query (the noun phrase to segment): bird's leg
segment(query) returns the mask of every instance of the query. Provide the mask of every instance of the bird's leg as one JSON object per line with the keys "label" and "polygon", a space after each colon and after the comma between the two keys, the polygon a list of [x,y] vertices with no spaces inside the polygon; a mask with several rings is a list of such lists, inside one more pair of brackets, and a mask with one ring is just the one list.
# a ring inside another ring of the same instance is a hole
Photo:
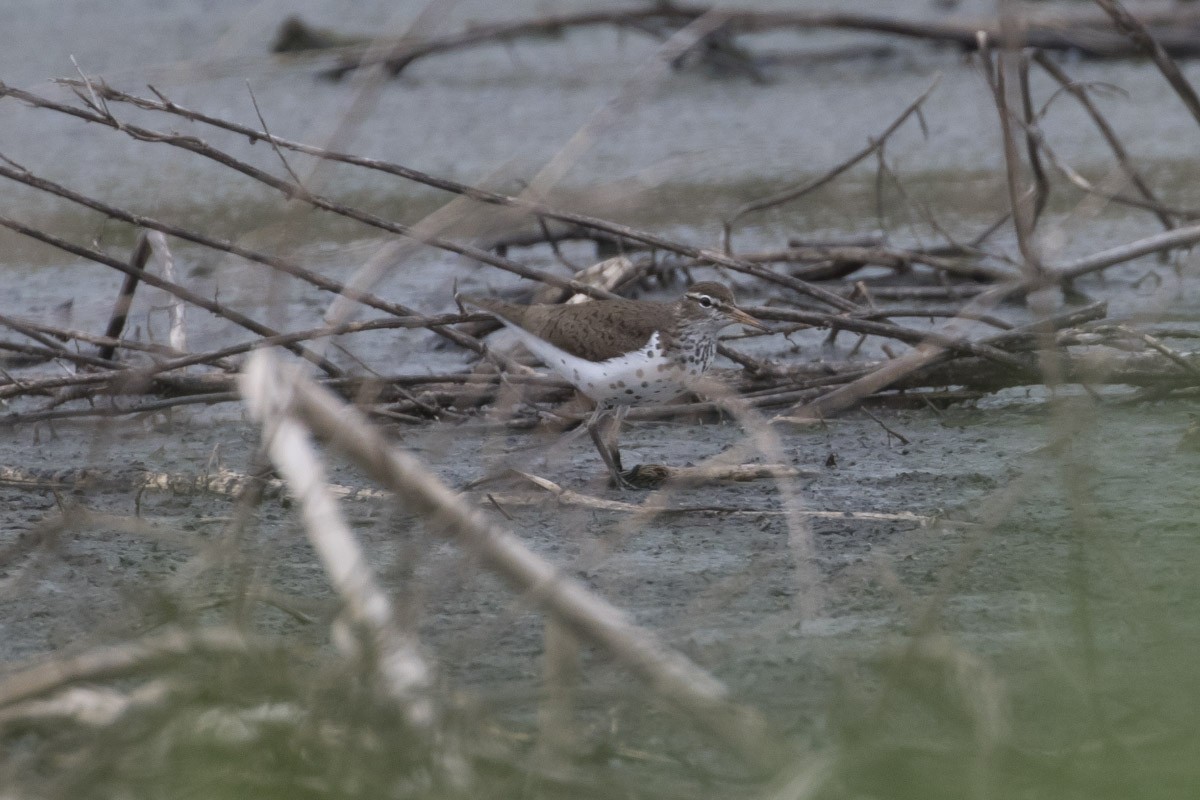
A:
{"label": "bird's leg", "polygon": [[588,432],[609,472],[611,483],[619,488],[631,488],[625,479],[621,468],[619,450],[616,445],[616,434],[619,430],[621,420],[627,408],[619,406],[616,412],[600,406],[593,414],[586,424]]}
{"label": "bird's leg", "polygon": [[628,405],[619,405],[614,411],[610,427],[606,435],[606,442],[610,450],[612,461],[619,473],[624,474],[619,451],[619,437],[621,428],[630,408]]}

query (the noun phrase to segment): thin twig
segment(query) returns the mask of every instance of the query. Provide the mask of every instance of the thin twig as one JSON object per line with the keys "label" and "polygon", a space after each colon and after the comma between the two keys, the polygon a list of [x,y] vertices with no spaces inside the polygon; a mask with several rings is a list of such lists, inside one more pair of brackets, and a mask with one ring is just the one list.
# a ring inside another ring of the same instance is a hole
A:
{"label": "thin twig", "polygon": [[1175,62],[1141,21],[1127,11],[1118,0],[1095,0],[1096,4],[1108,14],[1117,28],[1123,33],[1145,54],[1151,58],[1180,98],[1197,123],[1200,124],[1200,97],[1180,70]]}
{"label": "thin twig", "polygon": [[894,121],[877,136],[871,138],[867,146],[815,179],[797,187],[740,206],[723,222],[725,249],[727,253],[732,253],[731,238],[731,231],[733,223],[748,214],[782,205],[797,199],[827,184],[883,146],[888,139],[909,117],[913,115],[936,88],[942,78],[939,73],[931,83],[914,101],[910,103]]}
{"label": "thin twig", "polygon": [[1032,59],[1081,104],[1106,142],[1130,181],[1146,201],[1153,205],[1152,211],[1168,231],[1175,226],[1170,214],[1164,211],[1162,205],[1148,184],[1134,165],[1127,151],[1111,126],[1092,101],[1084,87],[1073,81],[1069,77],[1057,64],[1044,53],[1035,51]]}

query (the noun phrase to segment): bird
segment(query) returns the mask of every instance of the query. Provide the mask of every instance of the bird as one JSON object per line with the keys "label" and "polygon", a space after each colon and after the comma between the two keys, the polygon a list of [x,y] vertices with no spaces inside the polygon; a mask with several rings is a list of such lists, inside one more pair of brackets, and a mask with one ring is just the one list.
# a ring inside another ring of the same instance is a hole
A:
{"label": "bird", "polygon": [[667,402],[682,393],[709,368],[716,354],[718,332],[731,324],[740,324],[767,332],[769,328],[737,306],[732,290],[719,282],[706,281],[693,284],[674,302],[615,299],[593,300],[576,304],[516,304],[490,297],[459,295],[458,300],[486,311],[514,333],[524,346],[548,367],[596,403],[596,409],[585,425],[617,488],[634,488],[628,472],[623,471],[617,441],[622,420],[632,406]]}

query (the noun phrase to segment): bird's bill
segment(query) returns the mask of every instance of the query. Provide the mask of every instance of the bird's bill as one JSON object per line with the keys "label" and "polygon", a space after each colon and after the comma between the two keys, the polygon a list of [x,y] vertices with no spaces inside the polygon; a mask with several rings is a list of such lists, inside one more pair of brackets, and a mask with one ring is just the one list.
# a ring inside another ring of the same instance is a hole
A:
{"label": "bird's bill", "polygon": [[769,328],[764,324],[752,316],[738,308],[731,306],[727,308],[727,315],[735,322],[765,332],[769,332]]}

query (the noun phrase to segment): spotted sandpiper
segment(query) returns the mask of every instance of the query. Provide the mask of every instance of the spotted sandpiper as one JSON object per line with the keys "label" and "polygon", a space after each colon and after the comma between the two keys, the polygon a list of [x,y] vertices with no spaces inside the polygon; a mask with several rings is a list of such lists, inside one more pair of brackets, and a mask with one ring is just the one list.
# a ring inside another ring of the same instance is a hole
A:
{"label": "spotted sandpiper", "polygon": [[592,301],[567,305],[542,304],[518,305],[491,298],[462,296],[461,300],[489,312],[513,332],[533,354],[598,405],[586,426],[616,486],[629,488],[628,474],[622,470],[617,439],[621,423],[630,406],[665,402],[679,395],[713,363],[718,332],[727,326],[739,323],[766,331],[766,326],[736,306],[732,291],[718,282],[702,282],[692,285],[681,298],[671,303],[620,299]]}

